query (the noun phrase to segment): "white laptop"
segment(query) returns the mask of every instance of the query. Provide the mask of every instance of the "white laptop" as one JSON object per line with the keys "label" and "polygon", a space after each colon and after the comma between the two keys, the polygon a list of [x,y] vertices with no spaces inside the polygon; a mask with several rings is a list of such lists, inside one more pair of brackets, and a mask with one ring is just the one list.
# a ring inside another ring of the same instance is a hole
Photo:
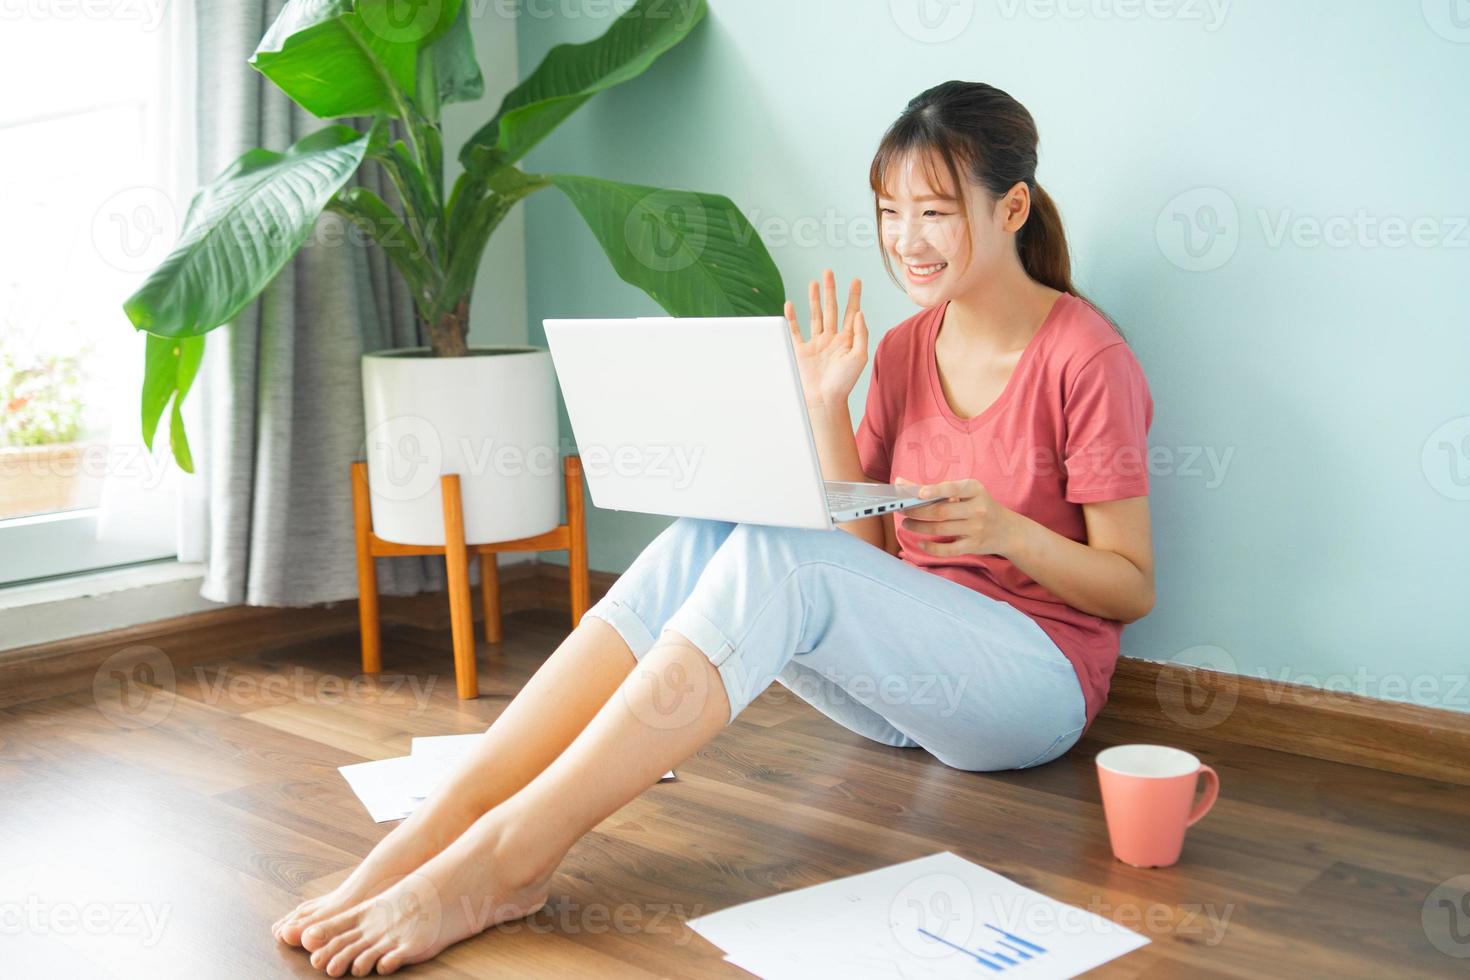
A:
{"label": "white laptop", "polygon": [[905,494],[891,484],[823,482],[788,326],[782,316],[697,318],[549,319],[542,321],[594,505],[599,508],[757,524],[817,528],[932,502]]}

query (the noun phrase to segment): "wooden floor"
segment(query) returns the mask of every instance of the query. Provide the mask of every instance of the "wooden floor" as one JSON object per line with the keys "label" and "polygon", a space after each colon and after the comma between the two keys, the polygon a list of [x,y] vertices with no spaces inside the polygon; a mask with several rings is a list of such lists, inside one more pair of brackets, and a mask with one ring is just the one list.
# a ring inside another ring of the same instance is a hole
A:
{"label": "wooden floor", "polygon": [[[1151,935],[1154,943],[1097,971],[1100,977],[1465,976],[1470,960],[1450,958],[1430,940],[1470,954],[1470,925],[1425,902],[1437,884],[1470,871],[1470,789],[1197,738],[1187,746],[1219,771],[1224,789],[1220,804],[1190,835],[1180,865],[1159,871],[1129,868],[1110,857],[1091,758],[1108,743],[1156,740],[1159,734],[1104,719],[1068,757],[1035,770],[991,775],[952,771],[924,753],[867,743],[774,686],[716,740],[575,846],[554,881],[551,904],[534,918],[463,943],[409,976],[744,976],[682,920],[740,902],[946,850]],[[120,702],[108,686],[0,710],[0,971],[6,977],[119,976],[261,977],[312,975],[303,953],[275,945],[267,926],[281,911],[337,882],[388,828],[372,822],[335,769],[342,764],[408,753],[411,736],[478,731],[488,725],[565,633],[565,616],[522,612],[506,618],[504,644],[480,650],[481,699],[464,703],[455,698],[447,632],[397,625],[384,634],[387,674],[374,683],[357,677],[355,632],[175,672],[132,677]]]}

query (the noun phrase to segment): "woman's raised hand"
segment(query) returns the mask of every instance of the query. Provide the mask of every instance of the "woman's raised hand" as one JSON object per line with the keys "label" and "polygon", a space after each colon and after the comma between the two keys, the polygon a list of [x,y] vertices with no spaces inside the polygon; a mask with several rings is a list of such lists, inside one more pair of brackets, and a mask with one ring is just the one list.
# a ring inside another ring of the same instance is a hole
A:
{"label": "woman's raised hand", "polygon": [[785,305],[785,315],[790,329],[807,407],[837,404],[844,405],[866,362],[868,350],[868,331],[860,306],[861,282],[857,279],[852,280],[846,312],[838,319],[835,278],[832,269],[826,269],[820,287],[817,281],[811,281],[809,288],[811,322],[810,339],[803,339],[793,303],[788,300]]}

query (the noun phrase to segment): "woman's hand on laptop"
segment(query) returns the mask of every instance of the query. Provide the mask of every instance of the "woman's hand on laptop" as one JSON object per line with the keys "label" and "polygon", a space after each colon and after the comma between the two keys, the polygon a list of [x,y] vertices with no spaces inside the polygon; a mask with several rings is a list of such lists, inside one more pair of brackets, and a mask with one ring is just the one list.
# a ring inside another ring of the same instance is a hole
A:
{"label": "woman's hand on laptop", "polygon": [[867,360],[868,348],[868,330],[860,307],[861,281],[854,278],[850,289],[847,308],[840,321],[838,317],[835,276],[831,269],[826,269],[820,287],[817,281],[811,281],[809,289],[811,324],[810,339],[803,339],[793,303],[788,300],[785,305],[785,315],[789,325],[806,402],[809,408],[837,404],[844,406]]}

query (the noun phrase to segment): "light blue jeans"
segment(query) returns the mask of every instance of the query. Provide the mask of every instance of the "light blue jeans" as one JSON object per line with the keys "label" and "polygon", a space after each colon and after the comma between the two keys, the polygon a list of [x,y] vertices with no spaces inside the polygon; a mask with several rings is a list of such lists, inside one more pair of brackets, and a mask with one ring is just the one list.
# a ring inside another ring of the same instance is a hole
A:
{"label": "light blue jeans", "polygon": [[700,649],[716,667],[729,700],[731,721],[775,679],[844,727],[887,746],[923,748],[948,766],[976,772],[1026,768],[1057,759],[1080,738],[1085,722],[1084,699],[1073,667],[1039,625],[1013,606],[916,567],[841,530],[809,530],[681,518],[664,530],[587,613],[608,622],[641,660],[664,629],[676,631]]}

